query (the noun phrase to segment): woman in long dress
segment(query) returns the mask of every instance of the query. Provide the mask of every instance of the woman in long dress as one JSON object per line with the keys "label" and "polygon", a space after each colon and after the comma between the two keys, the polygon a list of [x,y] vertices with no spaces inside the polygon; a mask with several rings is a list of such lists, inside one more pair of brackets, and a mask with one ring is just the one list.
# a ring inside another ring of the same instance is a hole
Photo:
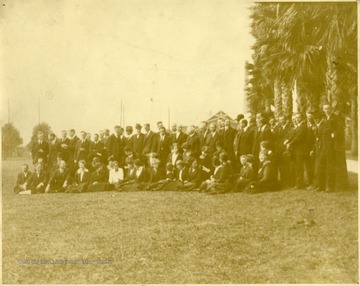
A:
{"label": "woman in long dress", "polygon": [[91,178],[91,175],[88,169],[86,169],[86,164],[85,160],[81,160],[77,163],[79,167],[75,174],[74,179],[71,185],[69,185],[66,191],[67,192],[72,193],[76,193],[85,192]]}

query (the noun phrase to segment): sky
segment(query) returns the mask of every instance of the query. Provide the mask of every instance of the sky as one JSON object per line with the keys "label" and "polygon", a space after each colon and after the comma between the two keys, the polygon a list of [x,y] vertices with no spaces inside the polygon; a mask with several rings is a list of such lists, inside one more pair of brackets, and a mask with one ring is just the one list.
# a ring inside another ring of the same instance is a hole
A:
{"label": "sky", "polygon": [[[74,128],[78,133],[83,130],[93,133],[105,128],[112,129],[117,124],[131,125],[149,123],[155,128],[155,123],[161,119],[167,128],[169,112],[171,123],[196,124],[221,110],[235,118],[238,113],[244,112],[244,62],[251,59],[251,46],[254,40],[250,35],[249,7],[253,4],[244,1],[190,0],[113,1],[107,0],[65,0],[49,1],[43,0],[12,1],[1,1],[0,12],[0,34],[1,40],[0,63],[1,124],[8,122],[8,101],[10,106],[10,120],[18,129],[26,144],[30,140],[32,129],[39,121],[38,109],[40,101],[40,120],[47,122],[59,137],[62,129]],[[124,122],[121,122],[121,101],[124,107]]]}

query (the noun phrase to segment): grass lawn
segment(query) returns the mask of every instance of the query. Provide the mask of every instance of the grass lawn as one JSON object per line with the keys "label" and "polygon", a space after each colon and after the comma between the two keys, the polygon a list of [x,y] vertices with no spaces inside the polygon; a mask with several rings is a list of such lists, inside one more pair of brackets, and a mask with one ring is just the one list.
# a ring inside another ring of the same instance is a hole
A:
{"label": "grass lawn", "polygon": [[[275,192],[255,195],[241,194],[209,195],[168,191],[158,192],[59,194],[48,194],[27,196],[14,195],[12,189],[19,169],[24,160],[3,161],[2,186],[3,251],[2,278],[4,284],[102,283],[106,284],[119,283],[358,283],[358,203],[357,190],[334,193],[314,193],[304,190]],[[111,264],[22,264],[17,261],[30,260],[111,260]],[[297,223],[309,209],[314,209],[316,225],[307,228]],[[354,174],[350,177],[353,184],[358,181]]]}

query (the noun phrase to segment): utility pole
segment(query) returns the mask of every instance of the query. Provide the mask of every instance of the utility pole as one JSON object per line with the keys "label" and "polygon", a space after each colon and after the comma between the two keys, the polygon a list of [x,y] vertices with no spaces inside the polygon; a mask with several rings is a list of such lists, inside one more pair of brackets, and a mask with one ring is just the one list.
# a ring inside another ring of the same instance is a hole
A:
{"label": "utility pole", "polygon": [[40,95],[38,98],[38,122],[40,125],[41,120],[40,111]]}
{"label": "utility pole", "polygon": [[168,108],[168,130],[170,130],[170,105]]}
{"label": "utility pole", "polygon": [[8,97],[8,123],[10,123],[10,97]]}

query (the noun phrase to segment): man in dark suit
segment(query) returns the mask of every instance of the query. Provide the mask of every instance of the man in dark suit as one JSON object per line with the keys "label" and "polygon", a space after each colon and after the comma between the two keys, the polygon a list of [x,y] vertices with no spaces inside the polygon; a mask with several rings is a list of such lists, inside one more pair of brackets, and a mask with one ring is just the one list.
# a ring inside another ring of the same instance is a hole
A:
{"label": "man in dark suit", "polygon": [[30,189],[32,194],[44,193],[48,182],[49,177],[49,173],[44,170],[41,164],[37,164],[35,167],[35,171],[31,176],[29,180],[28,189]]}
{"label": "man in dark suit", "polygon": [[142,126],[140,124],[136,124],[135,128],[136,130],[136,134],[133,135],[133,143],[132,150],[136,157],[137,158],[142,158],[142,154],[144,146],[144,137],[145,137],[143,133],[141,133]]}
{"label": "man in dark suit", "polygon": [[19,193],[19,192],[27,190],[28,185],[32,174],[33,173],[29,171],[29,167],[27,164],[23,164],[22,168],[22,172],[18,174],[17,179],[16,186],[15,184],[14,191],[15,193]]}
{"label": "man in dark suit", "polygon": [[275,127],[274,132],[274,151],[276,159],[275,160],[277,164],[278,169],[280,176],[280,180],[283,187],[286,188],[291,186],[292,182],[291,183],[292,177],[290,172],[291,168],[290,163],[290,159],[286,155],[286,147],[284,143],[289,137],[290,132],[292,127],[289,120],[285,116],[281,115],[278,120],[279,120],[279,124]]}
{"label": "man in dark suit", "polygon": [[186,142],[187,136],[183,131],[182,133],[182,125],[177,125],[177,130],[176,132],[172,134],[172,137],[171,144],[177,143],[179,145],[177,146],[182,146],[182,144]]}
{"label": "man in dark suit", "polygon": [[233,146],[236,133],[236,130],[230,126],[230,120],[228,119],[226,119],[224,123],[225,124],[222,139],[222,145],[228,156],[228,158],[231,162],[233,166],[234,168],[236,163],[236,162],[234,150]]}
{"label": "man in dark suit", "polygon": [[74,165],[74,162],[76,165],[76,149],[77,143],[79,139],[76,135],[74,129],[70,129],[69,132],[69,136],[68,155],[68,160],[69,164],[68,165],[69,169],[72,169]]}
{"label": "man in dark suit", "polygon": [[49,144],[49,152],[48,165],[47,167],[50,171],[57,163],[57,157],[59,153],[60,149],[60,143],[55,134],[54,133],[50,133],[48,134]]}
{"label": "man in dark suit", "polygon": [[149,155],[150,153],[154,153],[157,152],[157,142],[155,134],[150,128],[150,124],[147,123],[145,124],[144,125],[145,134],[144,139],[144,145],[142,155],[145,163],[146,161],[147,163],[146,156]]}
{"label": "man in dark suit", "polygon": [[199,135],[200,144],[200,148],[207,145],[207,141],[205,140],[209,137],[207,136],[210,132],[208,128],[208,123],[206,121],[202,121],[200,124],[199,131],[198,135]]}
{"label": "man in dark suit", "polygon": [[160,127],[159,130],[159,134],[156,134],[157,140],[157,151],[156,151],[159,156],[160,161],[160,165],[163,169],[166,165],[166,161],[167,163],[168,156],[170,153],[171,140],[169,135],[167,134],[165,129],[164,127]]}
{"label": "man in dark suit", "polygon": [[207,136],[206,140],[208,149],[208,153],[211,159],[213,155],[217,150],[216,147],[216,143],[218,142],[222,142],[222,136],[218,133],[217,132],[215,123],[211,123],[209,127],[210,132]]}
{"label": "man in dark suit", "polygon": [[67,137],[67,131],[65,130],[62,131],[62,136],[60,140],[59,141],[59,156],[66,162],[68,162],[69,156],[69,149],[70,141]]}
{"label": "man in dark suit", "polygon": [[126,134],[125,139],[125,146],[129,148],[131,150],[133,150],[133,130],[132,126],[127,126],[125,129]]}
{"label": "man in dark suit", "polygon": [[76,163],[80,161],[80,160],[84,160],[88,162],[89,162],[88,159],[90,148],[90,141],[85,137],[87,137],[87,133],[85,131],[81,131],[80,133],[81,137],[80,140],[78,140],[75,151],[75,159]]}
{"label": "man in dark suit", "polygon": [[37,134],[37,141],[33,142],[32,148],[31,152],[34,165],[37,162],[38,158],[42,158],[45,164],[47,163],[48,156],[49,152],[49,144],[44,139],[44,135],[42,131],[39,131]]}
{"label": "man in dark suit", "polygon": [[200,140],[199,135],[195,132],[195,128],[192,124],[189,128],[186,142],[189,146],[191,153],[193,153],[195,155],[200,155]]}
{"label": "man in dark suit", "polygon": [[124,161],[123,163],[124,157],[124,150],[123,141],[121,138],[121,127],[117,125],[114,129],[115,129],[115,132],[111,135],[109,137],[106,143],[106,149],[109,162],[110,161],[116,161],[118,162],[120,167],[123,167]]}
{"label": "man in dark suit", "polygon": [[103,160],[104,162],[104,143],[101,141],[100,140],[99,135],[95,133],[93,136],[94,139],[95,140],[90,142],[89,155],[88,162],[91,162],[94,157],[99,157],[101,162],[104,163]]}
{"label": "man in dark suit", "polygon": [[298,112],[295,117],[296,126],[292,135],[289,139],[286,146],[288,150],[293,153],[295,161],[295,165],[296,181],[295,189],[300,189],[305,186],[304,181],[304,163],[305,155],[307,148],[306,149],[307,139],[307,127],[306,123],[303,119],[302,115]]}
{"label": "man in dark suit", "polygon": [[253,154],[255,158],[255,162],[258,162],[260,147],[260,143],[263,141],[268,141],[269,143],[270,149],[272,149],[273,148],[272,143],[272,134],[270,126],[267,123],[265,118],[260,116],[261,115],[257,115],[257,119],[256,124],[257,124],[257,128],[255,132],[254,146],[253,150]]}

